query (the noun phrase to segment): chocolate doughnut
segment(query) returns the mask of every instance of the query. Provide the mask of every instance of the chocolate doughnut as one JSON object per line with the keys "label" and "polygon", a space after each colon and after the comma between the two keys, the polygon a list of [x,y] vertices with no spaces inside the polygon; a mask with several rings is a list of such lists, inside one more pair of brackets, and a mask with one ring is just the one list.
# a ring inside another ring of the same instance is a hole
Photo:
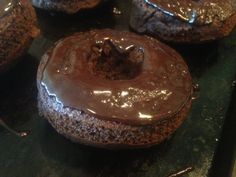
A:
{"label": "chocolate doughnut", "polygon": [[29,46],[33,38],[36,37],[39,32],[36,26],[36,15],[34,10],[28,0],[1,0],[0,3],[0,72],[2,72],[9,68],[10,65],[16,61],[19,57],[23,55],[26,50]]}
{"label": "chocolate doughnut", "polygon": [[173,42],[200,43],[205,41],[209,41],[221,38],[228,35],[232,31],[235,26],[236,22],[236,4],[235,0],[223,0],[225,1],[217,0],[173,0],[133,0],[132,5],[132,9],[130,23],[131,28],[136,31],[140,33],[147,33],[153,36],[164,40]]}
{"label": "chocolate doughnut", "polygon": [[80,10],[83,9],[87,9],[92,8],[96,6],[101,2],[104,0],[32,0],[33,5],[36,7],[48,10],[58,11],[63,12],[70,14],[72,14],[76,13]]}
{"label": "chocolate doughnut", "polygon": [[122,32],[106,29],[79,33],[61,40],[44,55],[39,66],[37,78],[39,111],[42,116],[46,117],[52,126],[61,134],[73,141],[94,146],[109,148],[131,148],[146,147],[157,144],[171,135],[182,123],[186,117],[191,106],[192,84],[191,77],[186,64],[179,54],[172,49],[158,41],[149,37],[141,36],[128,32]]}

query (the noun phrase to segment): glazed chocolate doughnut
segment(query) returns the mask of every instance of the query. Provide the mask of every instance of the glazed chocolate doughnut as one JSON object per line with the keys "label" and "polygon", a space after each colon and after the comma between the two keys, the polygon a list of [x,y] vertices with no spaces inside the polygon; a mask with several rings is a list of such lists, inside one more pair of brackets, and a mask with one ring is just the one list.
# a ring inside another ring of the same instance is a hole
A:
{"label": "glazed chocolate doughnut", "polygon": [[130,24],[131,28],[137,32],[142,33],[146,33],[158,38],[168,41],[174,42],[199,43],[206,41],[209,41],[221,38],[228,35],[232,31],[235,26],[236,22],[236,4],[235,0],[223,0],[225,1],[217,0],[173,0],[133,0],[132,4],[132,8]]}
{"label": "glazed chocolate doughnut", "polygon": [[33,5],[36,7],[48,10],[58,11],[63,12],[70,14],[72,14],[76,13],[80,10],[83,9],[87,9],[92,8],[96,6],[104,0],[32,0]]}
{"label": "glazed chocolate doughnut", "polygon": [[186,64],[179,54],[172,49],[152,38],[141,36],[128,32],[121,32],[107,29],[105,30],[97,30],[75,34],[60,41],[43,56],[38,70],[37,81],[38,91],[39,89],[38,101],[39,111],[42,116],[46,117],[52,126],[61,134],[73,141],[94,146],[109,148],[130,148],[147,147],[159,143],[171,135],[182,123],[186,117],[191,105],[192,85],[191,77]]}
{"label": "glazed chocolate doughnut", "polygon": [[10,65],[16,61],[19,57],[23,55],[26,50],[30,45],[33,38],[36,37],[39,32],[36,26],[36,15],[34,10],[28,0],[1,0],[0,3],[0,72],[2,72],[9,68]]}

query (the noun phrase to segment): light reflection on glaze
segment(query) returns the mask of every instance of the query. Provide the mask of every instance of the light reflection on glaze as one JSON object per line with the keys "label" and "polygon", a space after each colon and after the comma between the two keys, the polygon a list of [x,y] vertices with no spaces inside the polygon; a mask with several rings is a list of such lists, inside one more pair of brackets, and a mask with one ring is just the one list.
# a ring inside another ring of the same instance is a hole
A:
{"label": "light reflection on glaze", "polygon": [[153,117],[153,115],[146,114],[139,112],[139,118],[142,119],[152,119]]}
{"label": "light reflection on glaze", "polygon": [[[173,93],[167,90],[163,90],[155,89],[150,91],[130,87],[127,91],[125,90],[126,91],[117,92],[111,96],[112,93],[110,91],[107,99],[105,96],[105,99],[101,100],[101,102],[107,104],[111,104],[112,108],[114,106],[119,108],[119,107],[123,108],[132,107],[137,103],[142,102],[147,102],[153,99],[168,100],[168,99],[172,94]],[[158,107],[152,107],[153,111],[154,110],[158,109]],[[155,104],[152,105],[155,106]]]}
{"label": "light reflection on glaze", "polygon": [[108,91],[102,91],[96,90],[92,92],[94,93],[92,94],[97,95],[105,95],[109,96],[113,93],[112,92],[107,90]]}
{"label": "light reflection on glaze", "polygon": [[114,7],[113,10],[113,14],[117,15],[121,15],[122,14],[122,10],[121,12],[117,7]]}
{"label": "light reflection on glaze", "polygon": [[209,24],[213,22],[213,19],[217,19],[221,21],[223,21],[234,13],[236,9],[233,7],[230,0],[220,1],[222,0],[202,0],[197,2],[192,0],[180,0],[182,1],[176,0],[175,1],[169,0],[144,0],[147,4],[154,8],[156,8],[166,14],[171,16],[175,16],[191,24],[196,24],[200,25]]}
{"label": "light reflection on glaze", "polygon": [[55,98],[57,103],[61,104],[62,107],[63,105],[63,104],[59,99],[55,93],[50,93],[50,92],[47,86],[44,82],[41,82],[42,85],[46,90],[49,96],[51,96]]}
{"label": "light reflection on glaze", "polygon": [[20,3],[19,0],[0,0],[0,18],[4,16],[13,10],[16,5]]}
{"label": "light reflection on glaze", "polygon": [[[84,111],[89,114],[93,114],[98,118],[109,120],[114,120],[136,124],[145,124],[165,118],[174,114],[179,111],[190,98],[192,89],[191,79],[186,65],[178,56],[175,52],[163,45],[151,40],[148,38],[127,33],[119,33],[108,30],[103,30],[106,32],[88,32],[82,35],[78,35],[70,37],[58,43],[54,49],[50,53],[50,58],[44,71],[43,77],[41,82],[51,96],[55,96],[58,102],[64,105],[76,108]],[[120,48],[127,49],[131,46],[136,46],[142,48],[145,54],[142,66],[142,73],[136,77],[130,80],[109,80],[95,76],[88,70],[87,60],[91,53],[91,47],[96,43],[101,43],[110,38],[118,43]]]}

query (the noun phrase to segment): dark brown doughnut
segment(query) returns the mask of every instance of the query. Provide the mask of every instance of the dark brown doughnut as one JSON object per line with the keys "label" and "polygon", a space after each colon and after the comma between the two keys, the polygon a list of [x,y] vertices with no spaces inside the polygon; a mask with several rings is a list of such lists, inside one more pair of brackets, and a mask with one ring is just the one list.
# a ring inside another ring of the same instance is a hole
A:
{"label": "dark brown doughnut", "polygon": [[48,10],[64,12],[69,14],[73,14],[78,12],[79,10],[83,9],[87,9],[92,8],[96,6],[102,2],[104,0],[32,0],[33,5],[36,7]]}
{"label": "dark brown doughnut", "polygon": [[181,124],[186,117],[191,105],[192,84],[190,74],[187,66],[179,54],[167,46],[151,38],[143,36],[139,36],[129,32],[120,32],[106,29],[108,30],[97,30],[76,34],[59,41],[43,57],[38,70],[37,83],[39,92],[38,99],[40,113],[47,118],[54,128],[61,134],[76,142],[107,148],[125,148],[146,147],[159,143],[171,135]]}
{"label": "dark brown doughnut", "polygon": [[213,40],[221,38],[228,35],[232,31],[235,26],[236,22],[236,4],[235,0],[173,0],[133,0],[132,4],[132,11],[131,16],[130,25],[132,29],[140,33],[146,33],[163,40],[174,42],[199,43]]}
{"label": "dark brown doughnut", "polygon": [[32,39],[38,35],[39,31],[36,26],[37,24],[36,15],[34,10],[28,0],[1,0],[0,3],[0,72],[7,70],[11,64],[15,63],[19,57],[23,55],[30,45],[32,41]]}

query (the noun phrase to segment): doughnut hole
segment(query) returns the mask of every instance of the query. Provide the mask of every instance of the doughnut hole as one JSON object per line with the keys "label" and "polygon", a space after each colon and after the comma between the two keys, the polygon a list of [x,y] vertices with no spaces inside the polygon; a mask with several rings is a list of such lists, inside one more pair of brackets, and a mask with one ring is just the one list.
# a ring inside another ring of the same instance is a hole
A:
{"label": "doughnut hole", "polygon": [[142,69],[142,67],[144,59],[144,52],[143,48],[132,45],[129,46],[125,48],[119,46],[112,42],[112,40],[108,39],[109,40],[105,40],[102,44],[96,44],[91,46],[91,54],[88,58],[88,69],[90,73],[96,76],[104,79],[113,80],[129,80],[133,79],[139,75]]}

